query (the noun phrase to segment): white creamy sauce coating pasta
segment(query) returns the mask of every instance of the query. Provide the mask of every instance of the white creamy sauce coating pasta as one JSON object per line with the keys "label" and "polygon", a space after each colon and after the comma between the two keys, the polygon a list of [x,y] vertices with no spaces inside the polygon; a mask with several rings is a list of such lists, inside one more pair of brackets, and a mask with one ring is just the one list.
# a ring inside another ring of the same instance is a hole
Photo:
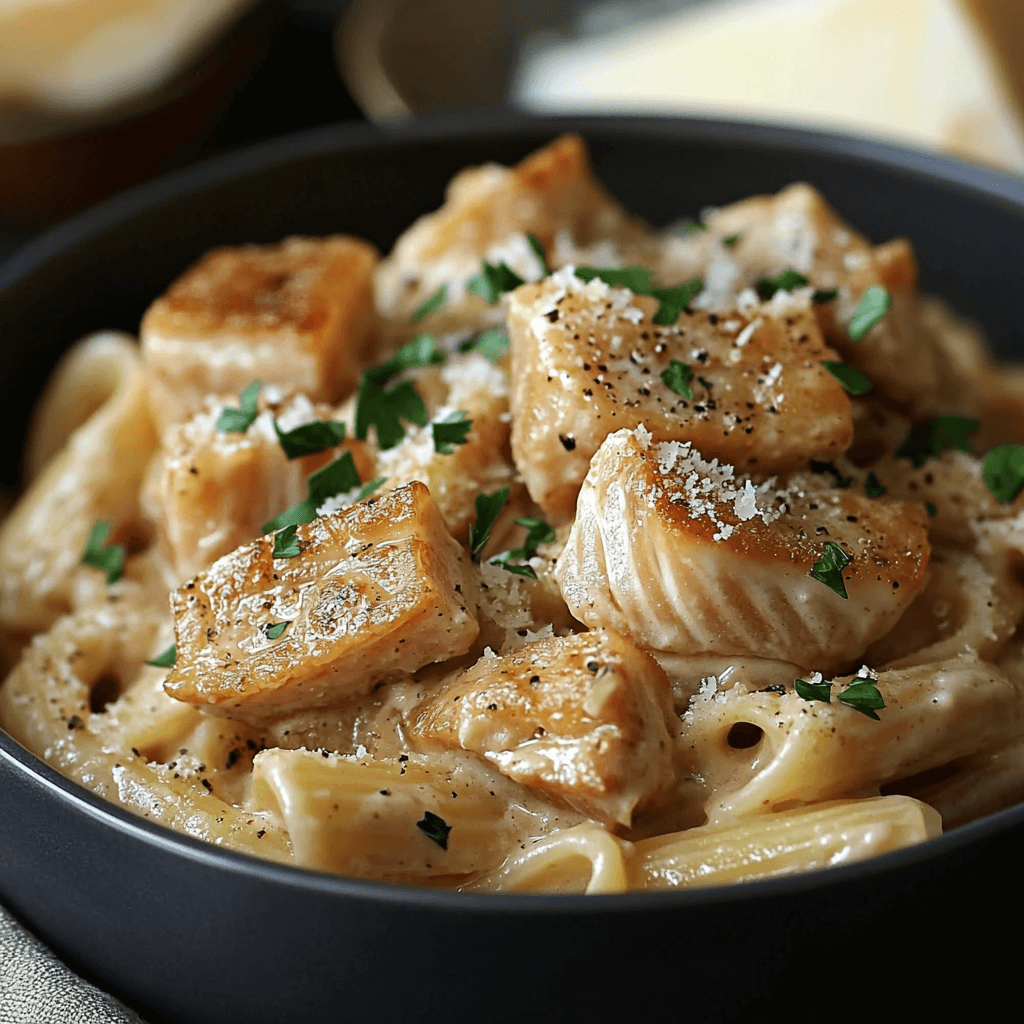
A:
{"label": "white creamy sauce coating pasta", "polygon": [[1024,436],[1022,376],[996,367],[977,331],[917,289],[914,251],[905,239],[873,247],[805,184],[702,213],[702,223],[657,232],[630,215],[593,179],[582,142],[566,136],[514,166],[467,169],[451,182],[444,207],[412,224],[385,260],[358,238],[295,239],[210,253],[154,301],[139,339],[97,334],[74,347],[54,375],[29,435],[30,486],[0,528],[0,725],[79,784],[145,817],[225,847],[318,870],[467,891],[615,892],[724,884],[829,867],[916,843],[1024,797],[1023,480],[994,488],[984,454]]}

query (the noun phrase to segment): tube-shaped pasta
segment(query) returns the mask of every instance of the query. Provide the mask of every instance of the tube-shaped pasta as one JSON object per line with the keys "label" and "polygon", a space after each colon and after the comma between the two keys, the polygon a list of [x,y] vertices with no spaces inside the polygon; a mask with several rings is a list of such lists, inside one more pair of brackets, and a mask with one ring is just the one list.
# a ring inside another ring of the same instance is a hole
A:
{"label": "tube-shaped pasta", "polygon": [[21,630],[43,630],[74,606],[75,576],[96,571],[79,565],[91,528],[100,520],[114,524],[117,539],[130,541],[145,530],[137,498],[145,470],[158,441],[150,418],[140,360],[135,346],[125,335],[107,334],[84,339],[70,354],[37,427],[37,462],[52,450],[58,431],[74,422],[57,413],[72,369],[79,380],[95,378],[88,403],[78,399],[78,390],[86,390],[81,382],[72,389],[69,405],[83,409],[97,402],[100,392],[106,396],[89,418],[68,438],[65,446],[46,464],[0,530],[0,625]]}
{"label": "tube-shaped pasta", "polygon": [[658,889],[719,885],[815,870],[883,854],[937,836],[941,831],[941,817],[931,807],[909,797],[893,796],[832,802],[770,815],[751,823],[701,827],[639,841],[629,862],[629,884],[631,888]]}
{"label": "tube-shaped pasta", "polygon": [[709,795],[706,811],[712,825],[761,816],[791,806],[853,795],[978,752],[1000,747],[1019,735],[1024,717],[1024,688],[990,665],[968,655],[942,662],[881,673],[877,686],[886,704],[878,722],[837,701],[839,686],[831,703],[804,700],[795,693],[749,693],[739,687],[696,702],[688,713],[682,741],[704,773]]}

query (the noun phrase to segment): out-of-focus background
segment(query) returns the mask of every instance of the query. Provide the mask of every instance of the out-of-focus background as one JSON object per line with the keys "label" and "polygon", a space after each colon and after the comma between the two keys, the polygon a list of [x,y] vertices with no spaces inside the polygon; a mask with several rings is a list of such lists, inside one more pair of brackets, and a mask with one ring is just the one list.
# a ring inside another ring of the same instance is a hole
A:
{"label": "out-of-focus background", "polygon": [[750,118],[856,133],[946,152],[1024,176],[1024,0],[246,0],[0,0],[0,258],[34,233],[115,191],[196,159],[282,133],[338,120],[365,120],[389,125],[429,112],[504,107],[535,112],[681,113]]}

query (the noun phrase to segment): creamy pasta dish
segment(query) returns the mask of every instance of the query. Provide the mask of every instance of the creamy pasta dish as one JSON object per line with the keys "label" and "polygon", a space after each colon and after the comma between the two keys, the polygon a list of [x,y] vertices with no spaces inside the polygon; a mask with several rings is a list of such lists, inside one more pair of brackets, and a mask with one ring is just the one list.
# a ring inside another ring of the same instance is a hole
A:
{"label": "creamy pasta dish", "polygon": [[25,455],[29,486],[0,529],[0,636],[7,675],[0,692],[0,725],[70,779],[141,816],[222,847],[325,872],[467,891],[613,892],[725,884],[843,864],[920,842],[1024,797],[1024,447],[1024,373],[995,365],[978,330],[917,289],[915,254],[906,239],[873,246],[806,183],[704,212],[658,231],[628,214],[592,176],[582,141],[565,136],[515,166],[469,168],[451,181],[443,207],[412,224],[385,259],[357,237],[302,238],[209,252],[153,302],[135,338],[107,331],[71,348],[41,398]]}

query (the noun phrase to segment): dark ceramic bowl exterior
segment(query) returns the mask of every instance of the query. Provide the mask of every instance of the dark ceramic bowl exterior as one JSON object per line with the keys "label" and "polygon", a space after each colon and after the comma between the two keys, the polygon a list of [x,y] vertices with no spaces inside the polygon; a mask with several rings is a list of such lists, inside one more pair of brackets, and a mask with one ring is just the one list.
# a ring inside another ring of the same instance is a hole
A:
{"label": "dark ceramic bowl exterior", "polygon": [[[88,978],[129,1002],[154,1024],[220,1024],[237,1021],[479,1021],[648,1019],[665,1012],[684,1020],[754,1020],[775,1013],[801,1020],[913,1008],[919,1013],[942,1008],[957,985],[999,985],[1013,948],[983,931],[1000,911],[1020,906],[1017,851],[1024,838],[1024,805],[993,815],[922,846],[831,872],[712,890],[603,897],[463,896],[320,875],[252,860],[170,833],[80,790],[0,732],[0,901]],[[357,125],[328,128],[249,149],[126,193],[50,233],[0,268],[0,423],[5,439],[2,481],[13,483],[30,406],[60,351],[85,332],[112,326],[134,331],[145,306],[188,264],[212,245],[276,241],[289,234],[354,233],[386,249],[414,217],[441,204],[444,183],[461,167],[490,160],[511,163],[565,130],[587,137],[598,176],[631,209],[659,225],[714,205],[804,179],[819,187],[845,217],[876,241],[907,234],[918,249],[924,287],[982,324],[1003,356],[1019,353],[1024,311],[1024,182],[982,169],[862,140],[735,123],[608,118],[531,120],[489,119],[424,122],[386,135]]]}

